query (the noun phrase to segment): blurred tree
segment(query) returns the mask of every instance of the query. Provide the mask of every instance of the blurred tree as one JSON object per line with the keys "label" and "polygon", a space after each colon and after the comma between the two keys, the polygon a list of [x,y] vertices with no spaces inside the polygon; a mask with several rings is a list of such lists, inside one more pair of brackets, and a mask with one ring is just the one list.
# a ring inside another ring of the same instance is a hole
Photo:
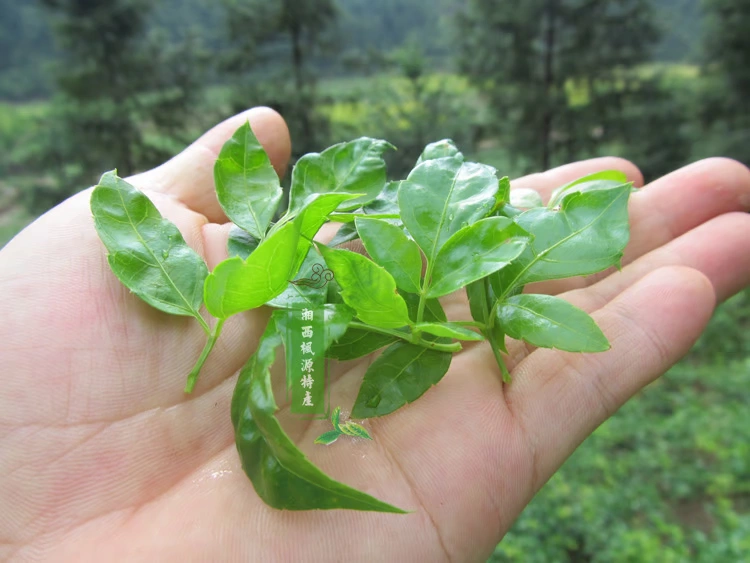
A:
{"label": "blurred tree", "polygon": [[40,8],[36,2],[0,2],[0,99],[25,100],[31,97],[39,97],[49,95],[51,88],[51,83],[44,71],[45,65],[52,56],[53,46],[49,30],[40,13]]}
{"label": "blurred tree", "polygon": [[460,66],[488,98],[498,120],[498,128],[509,149],[526,169],[546,169],[555,164],[594,154],[598,147],[616,140],[627,132],[621,127],[627,124],[617,117],[623,114],[624,103],[645,83],[636,66],[648,60],[650,49],[658,39],[651,2],[644,0],[470,0],[456,18],[461,50]]}
{"label": "blurred tree", "polygon": [[63,52],[63,58],[57,74],[59,93],[55,100],[52,133],[44,158],[48,169],[51,162],[57,165],[55,187],[41,187],[32,194],[36,208],[45,207],[94,182],[102,171],[115,168],[123,176],[164,161],[186,142],[181,136],[188,121],[186,114],[198,93],[200,82],[196,73],[200,65],[198,52],[192,39],[180,44],[168,44],[157,30],[146,34],[147,19],[154,5],[148,0],[42,0],[50,15],[56,39]]}
{"label": "blurred tree", "polygon": [[703,32],[704,23],[701,11],[700,1],[694,0],[654,0],[654,6],[656,14],[656,22],[660,29],[662,39],[654,50],[654,59],[659,61],[692,62],[698,62],[701,52],[700,38]]}
{"label": "blurred tree", "polygon": [[[292,134],[295,155],[323,148],[325,123],[316,110],[315,74],[309,70],[312,62],[331,42],[330,31],[337,18],[337,8],[334,0],[225,0],[230,38],[234,48],[224,55],[226,67],[251,82],[242,84],[236,109],[247,107],[249,97],[254,103],[264,103],[280,111],[287,120]],[[288,65],[279,64],[279,60],[285,58]]]}
{"label": "blurred tree", "polygon": [[420,0],[380,0],[376,3],[366,0],[338,0],[341,16],[341,32],[345,44],[350,50],[365,54],[372,50],[383,52],[410,44],[419,44],[426,58],[432,62],[442,62],[449,57],[452,47],[449,31],[452,17],[463,2],[459,0],[434,0],[427,2]]}
{"label": "blurred tree", "polygon": [[708,131],[706,152],[712,152],[734,157],[750,165],[750,0],[704,0],[708,31],[705,35],[705,62],[703,70],[706,80],[704,91],[702,95],[702,120]]}
{"label": "blurred tree", "polygon": [[[478,104],[471,95],[466,81],[454,75],[445,75],[433,72],[423,48],[415,42],[411,42],[384,55],[379,68],[397,72],[398,77],[387,75],[382,81],[374,82],[366,108],[367,135],[385,138],[394,144],[398,150],[387,154],[389,176],[398,179],[403,178],[414,166],[417,159],[427,144],[445,138],[452,138],[463,151],[472,152]],[[353,131],[351,135],[359,134]]]}

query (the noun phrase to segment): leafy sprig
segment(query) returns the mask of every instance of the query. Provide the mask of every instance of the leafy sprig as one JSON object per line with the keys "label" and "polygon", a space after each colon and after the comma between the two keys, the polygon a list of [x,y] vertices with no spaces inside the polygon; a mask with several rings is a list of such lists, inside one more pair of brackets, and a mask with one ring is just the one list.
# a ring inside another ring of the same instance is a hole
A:
{"label": "leafy sprig", "polygon": [[[594,174],[558,188],[546,207],[535,192],[511,192],[509,181],[490,166],[467,161],[450,140],[429,144],[406,179],[387,183],[383,152],[394,147],[384,141],[364,137],[300,159],[293,170],[288,208],[278,217],[281,192],[278,176],[248,123],[239,128],[220,153],[214,169],[218,201],[233,224],[228,241],[228,257],[209,273],[205,262],[188,246],[175,225],[162,217],[145,195],[111,172],[104,175],[92,193],[91,208],[113,272],[132,292],[164,313],[193,316],[207,334],[207,342],[187,380],[185,392],[193,391],[201,368],[230,316],[265,305],[281,309],[271,317],[257,349],[240,374],[232,401],[232,418],[242,465],[259,495],[271,506],[288,509],[339,508],[393,512],[404,512],[325,476],[305,457],[279,425],[269,369],[286,338],[284,307],[313,305],[324,309],[326,355],[344,362],[383,350],[366,372],[351,412],[356,419],[387,415],[416,400],[447,373],[454,354],[474,342],[483,341],[492,349],[504,381],[511,381],[504,360],[506,335],[539,346],[575,352],[598,352],[610,347],[606,337],[586,313],[558,297],[523,293],[528,283],[591,274],[619,264],[629,236],[627,205],[632,186],[619,171]],[[472,320],[448,321],[437,298],[465,289]],[[333,429],[315,440],[328,445],[345,434],[372,439],[363,427],[350,421],[342,424],[338,407],[332,414]],[[298,275],[306,276],[317,263],[335,272],[335,279],[327,287],[289,283]],[[321,227],[328,221],[344,223],[329,244],[312,241]],[[367,256],[338,247],[341,243],[361,237]]]}
{"label": "leafy sprig", "polygon": [[361,425],[350,420],[342,424],[340,418],[341,411],[340,407],[336,407],[333,411],[331,417],[331,421],[333,429],[322,434],[315,439],[314,443],[325,445],[329,445],[335,442],[340,436],[345,435],[371,440],[372,438],[365,428]]}

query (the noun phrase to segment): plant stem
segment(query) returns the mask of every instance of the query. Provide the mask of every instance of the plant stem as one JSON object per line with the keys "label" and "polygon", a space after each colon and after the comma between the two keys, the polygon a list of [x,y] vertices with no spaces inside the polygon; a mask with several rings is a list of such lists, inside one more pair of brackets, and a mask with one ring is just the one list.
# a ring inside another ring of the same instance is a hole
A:
{"label": "plant stem", "polygon": [[201,369],[211,351],[220,335],[223,327],[224,319],[219,319],[212,333],[209,328],[210,335],[207,342],[198,360],[191,371],[188,377],[184,391],[186,393],[191,393],[195,386]]}
{"label": "plant stem", "polygon": [[[435,252],[433,248],[433,259],[428,259],[428,262],[426,272],[422,282],[422,285],[419,297],[419,301],[417,313],[416,324],[422,323],[426,301],[426,297],[428,292],[434,265],[434,256]],[[421,331],[415,331],[414,334],[414,338],[421,341]]]}
{"label": "plant stem", "polygon": [[459,352],[462,348],[460,343],[443,344],[439,343],[415,339],[412,332],[411,334],[395,330],[382,328],[354,321],[349,323],[349,327],[392,336],[418,346],[439,351],[450,352]]}
{"label": "plant stem", "polygon": [[206,334],[210,336],[211,332],[211,330],[208,324],[202,316],[199,313],[195,315],[196,319],[206,333]]}
{"label": "plant stem", "polygon": [[487,339],[493,352],[493,354],[500,369],[502,374],[502,378],[504,383],[511,383],[511,377],[506,365],[499,351],[494,344],[491,338],[489,333],[485,332],[484,334],[486,339]]}

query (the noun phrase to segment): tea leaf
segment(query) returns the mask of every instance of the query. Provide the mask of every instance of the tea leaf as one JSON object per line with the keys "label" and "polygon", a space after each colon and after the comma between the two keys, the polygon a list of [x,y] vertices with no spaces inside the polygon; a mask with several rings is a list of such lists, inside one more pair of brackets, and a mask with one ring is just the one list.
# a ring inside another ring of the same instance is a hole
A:
{"label": "tea leaf", "polygon": [[514,338],[524,340],[538,347],[554,348],[572,352],[598,352],[608,350],[610,346],[608,340],[588,314],[564,300],[556,297],[545,295],[524,294],[511,297],[504,302],[499,304],[496,310],[497,320],[508,335]]}
{"label": "tea leaf", "polygon": [[448,370],[452,357],[451,353],[434,351],[404,342],[397,342],[386,349],[368,368],[352,410],[352,417],[361,418],[370,418],[388,414],[417,399],[433,385],[437,384]]}
{"label": "tea leaf", "polygon": [[363,137],[354,141],[334,145],[321,153],[308,154],[299,159],[292,173],[289,209],[290,213],[296,213],[307,203],[310,197],[316,194],[334,192],[339,193],[364,194],[341,205],[340,210],[344,211],[354,209],[375,199],[384,187],[386,179],[386,165],[381,155],[388,149],[394,147],[385,141]]}
{"label": "tea leaf", "polygon": [[336,407],[333,411],[331,418],[331,421],[333,426],[336,431],[340,431],[340,423],[339,425],[340,417],[340,411],[341,411],[340,407]]}
{"label": "tea leaf", "polygon": [[359,235],[353,222],[343,224],[336,233],[334,237],[326,244],[330,247],[335,247],[359,238]]}
{"label": "tea leaf", "polygon": [[481,335],[460,325],[452,323],[419,323],[413,327],[415,331],[423,331],[437,336],[469,341],[480,341],[484,339]]}
{"label": "tea leaf", "polygon": [[243,229],[232,223],[227,242],[227,249],[229,257],[237,256],[244,260],[248,258],[257,247],[260,241],[248,233]]}
{"label": "tea leaf", "polygon": [[232,401],[232,420],[235,427],[235,438],[243,469],[250,479],[258,495],[272,508],[292,510],[329,509],[348,509],[400,513],[404,511],[332,479],[319,470],[295,445],[282,428],[275,414],[278,409],[273,394],[270,369],[276,357],[276,350],[282,341],[272,317],[255,353],[242,370],[238,379]]}
{"label": "tea leaf", "polygon": [[375,219],[357,218],[355,222],[358,233],[368,253],[374,262],[384,267],[393,277],[398,287],[407,292],[416,293],[420,291],[422,264],[422,259],[420,251],[416,243],[408,238],[400,228],[384,221]]}
{"label": "tea leaf", "polygon": [[[289,283],[285,290],[280,294],[267,302],[270,307],[284,308],[305,306],[310,307],[323,304],[326,300],[327,290],[325,282],[326,274],[332,275],[323,258],[311,247],[308,251],[306,256],[294,279],[290,281],[299,283]],[[321,274],[317,274],[315,270],[320,270]]]}
{"label": "tea leaf", "polygon": [[439,250],[451,236],[461,229],[487,216],[495,204],[495,198],[498,188],[498,182],[492,167],[475,163],[465,163],[456,156],[424,161],[415,168],[401,185],[398,195],[400,212],[404,224],[427,258],[429,264],[433,262]]}
{"label": "tea leaf", "polygon": [[433,298],[451,293],[502,268],[519,256],[529,243],[528,234],[511,220],[503,217],[491,217],[479,221],[458,231],[446,242],[437,255],[427,296]]}
{"label": "tea leaf", "polygon": [[[313,239],[321,227],[327,220],[330,213],[341,203],[356,197],[356,194],[347,194],[327,193],[329,194],[312,195],[304,206],[298,212],[296,218],[286,220],[294,220],[300,227],[300,238],[298,244],[297,259],[294,269],[295,273],[301,267]],[[271,234],[284,223],[280,222],[271,230]]]}
{"label": "tea leaf", "polygon": [[466,291],[469,302],[471,315],[474,320],[488,326],[487,330],[483,331],[484,336],[493,348],[498,352],[508,353],[504,339],[505,335],[498,325],[496,324],[490,328],[490,319],[493,312],[492,307],[496,300],[489,283],[489,279],[486,278],[467,285]]}
{"label": "tea leaf", "polygon": [[353,320],[354,311],[344,304],[332,304],[328,303],[324,305],[324,324],[325,328],[324,345],[326,349],[330,348],[333,344],[340,341],[347,331],[349,323]]}
{"label": "tea leaf", "polygon": [[329,266],[335,273],[336,280],[341,288],[341,295],[347,305],[354,309],[358,318],[368,324],[385,328],[397,328],[410,324],[406,304],[401,296],[397,294],[395,281],[387,271],[362,255],[346,250],[334,250],[322,245],[317,246]]}
{"label": "tea leaf", "polygon": [[500,179],[498,183],[498,191],[495,200],[496,200],[494,208],[497,209],[505,204],[510,203],[510,179],[506,176]]}
{"label": "tea leaf", "polygon": [[300,232],[303,237],[307,239],[312,239],[334,210],[342,203],[359,197],[359,194],[341,193],[327,193],[323,194],[313,194],[308,201],[298,212],[300,227]]}
{"label": "tea leaf", "polygon": [[378,350],[396,341],[396,337],[355,328],[349,328],[340,340],[331,346],[326,353],[327,357],[333,358],[342,361],[356,359],[365,356]]}
{"label": "tea leaf", "polygon": [[398,199],[398,190],[402,181],[392,181],[386,183],[382,190],[375,199],[363,207],[362,211],[367,214],[399,214]]}
{"label": "tea leaf", "polygon": [[417,160],[417,165],[428,160],[432,160],[445,157],[456,157],[463,160],[463,156],[451,139],[443,139],[443,140],[431,143],[427,145]]}
{"label": "tea leaf", "polygon": [[350,436],[362,438],[372,440],[372,438],[365,428],[358,424],[351,421],[348,421],[340,427],[341,432],[345,434]]}
{"label": "tea leaf", "polygon": [[282,197],[282,191],[278,177],[266,153],[247,122],[237,130],[231,139],[227,141],[221,150],[215,164],[214,173],[217,197],[227,216],[237,225],[245,230],[256,239],[262,239]]}
{"label": "tea leaf", "polygon": [[237,313],[259,307],[283,292],[296,272],[298,243],[300,238],[299,227],[296,222],[290,222],[264,240],[245,262],[236,256],[220,262],[206,279],[204,289],[206,307],[213,316],[223,319]]}
{"label": "tea leaf", "polygon": [[319,435],[314,441],[315,444],[329,445],[335,442],[343,433],[337,430],[332,430]]}
{"label": "tea leaf", "polygon": [[629,238],[627,207],[630,190],[630,184],[624,184],[617,188],[571,193],[564,198],[560,211],[538,208],[527,211],[513,219],[534,237],[527,249],[510,265],[491,277],[493,289],[498,297],[507,296],[513,289],[532,282],[596,273],[619,263]]}
{"label": "tea leaf", "polygon": [[90,204],[97,232],[108,251],[108,261],[113,272],[124,285],[148,304],[164,312],[177,315],[194,316],[207,328],[199,312],[203,299],[203,285],[208,272],[206,264],[200,256],[188,246],[177,227],[162,216],[147,196],[117,176],[115,172],[108,172],[102,176],[99,183],[92,192]]}
{"label": "tea leaf", "polygon": [[609,189],[618,187],[629,182],[626,175],[623,172],[616,170],[604,171],[591,174],[575,180],[554,190],[548,203],[548,207],[552,208],[558,205],[569,193],[595,190],[598,189]]}

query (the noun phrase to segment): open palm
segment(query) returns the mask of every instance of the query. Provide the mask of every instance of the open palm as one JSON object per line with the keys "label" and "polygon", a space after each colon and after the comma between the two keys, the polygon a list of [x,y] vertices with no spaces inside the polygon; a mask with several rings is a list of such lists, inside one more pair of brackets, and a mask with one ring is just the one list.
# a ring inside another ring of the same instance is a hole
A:
{"label": "open palm", "polygon": [[[717,303],[750,283],[750,256],[746,251],[750,217],[750,171],[734,161],[715,159],[691,165],[643,188],[631,198],[632,235],[622,271],[547,284],[534,290],[558,294],[591,313],[613,344],[609,352],[591,355],[532,349],[520,343],[510,342],[513,384],[504,386],[487,343],[464,345],[444,379],[413,405],[366,423],[375,441],[341,440],[328,447],[312,446],[312,438],[328,428],[325,422],[305,423],[280,415],[292,438],[328,475],[414,513],[398,515],[340,511],[287,512],[270,509],[259,499],[240,466],[228,411],[236,372],[253,352],[269,313],[261,309],[235,316],[227,324],[192,396],[182,394],[184,379],[204,344],[205,334],[193,319],[162,315],[129,293],[110,272],[89,211],[90,190],[76,195],[37,220],[0,252],[0,343],[3,371],[0,389],[0,559],[212,561],[277,560],[480,560],[486,556],[534,494],[589,433],[633,394],[680,359],[701,332]],[[223,258],[228,229],[213,192],[212,165],[220,146],[247,117],[278,170],[285,168],[290,142],[282,119],[270,110],[258,109],[226,121],[167,164],[129,180],[145,191],[212,267]],[[638,184],[640,173],[624,160],[605,158],[573,164],[514,182],[546,193],[569,180],[602,169],[619,168]],[[334,366],[333,404],[350,407],[370,358]],[[464,293],[442,300],[449,319],[470,319]]]}

